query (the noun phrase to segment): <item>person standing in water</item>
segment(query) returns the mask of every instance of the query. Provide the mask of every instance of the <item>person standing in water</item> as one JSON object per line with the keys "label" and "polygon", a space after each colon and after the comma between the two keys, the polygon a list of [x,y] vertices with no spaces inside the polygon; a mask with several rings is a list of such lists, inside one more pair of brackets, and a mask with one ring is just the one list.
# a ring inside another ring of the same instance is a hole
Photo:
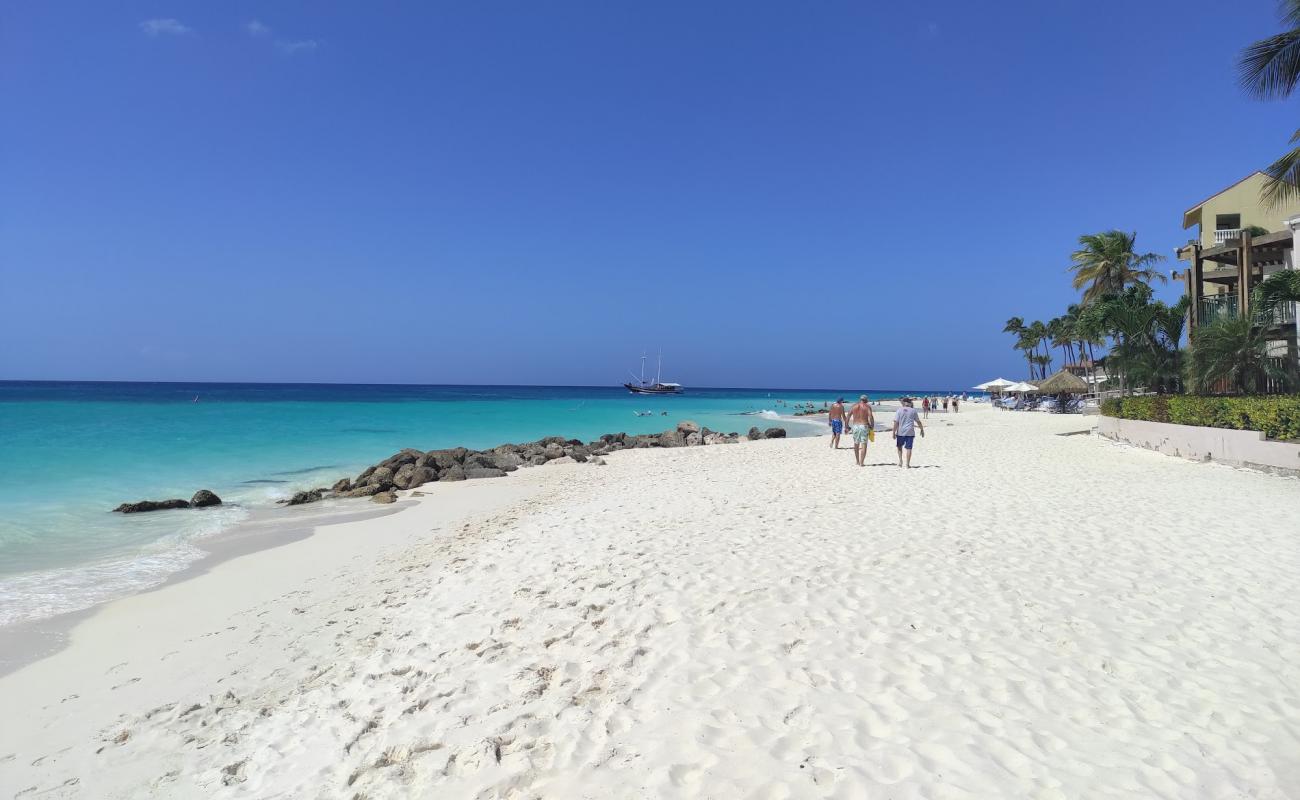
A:
{"label": "person standing in water", "polygon": [[848,420],[852,428],[853,446],[855,461],[858,466],[865,466],[865,461],[874,426],[874,415],[871,408],[868,396],[864,394],[860,396],[859,401],[848,410]]}
{"label": "person standing in water", "polygon": [[923,423],[914,407],[912,398],[903,398],[901,407],[895,413],[893,424],[893,436],[895,440],[899,459],[900,468],[904,467],[904,450],[906,450],[906,468],[911,469],[910,463],[915,437],[915,431],[918,427],[923,439],[925,435]]}
{"label": "person standing in water", "polygon": [[832,449],[839,449],[840,437],[844,427],[846,409],[844,405],[844,398],[840,397],[830,407],[828,413],[829,423],[831,430],[831,445]]}

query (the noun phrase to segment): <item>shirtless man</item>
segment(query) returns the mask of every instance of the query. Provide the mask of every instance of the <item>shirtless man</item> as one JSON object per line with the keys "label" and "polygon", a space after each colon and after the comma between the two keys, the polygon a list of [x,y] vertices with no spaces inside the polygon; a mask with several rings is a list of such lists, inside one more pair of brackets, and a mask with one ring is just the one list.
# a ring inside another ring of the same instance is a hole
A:
{"label": "shirtless man", "polygon": [[840,437],[844,427],[845,413],[844,398],[839,398],[830,406],[828,414],[830,427],[832,432],[831,441],[831,445],[832,449],[839,449]]}
{"label": "shirtless man", "polygon": [[848,420],[852,429],[854,455],[857,466],[865,466],[865,460],[867,455],[870,432],[874,427],[874,417],[868,397],[864,394],[860,396],[859,401],[848,410]]}

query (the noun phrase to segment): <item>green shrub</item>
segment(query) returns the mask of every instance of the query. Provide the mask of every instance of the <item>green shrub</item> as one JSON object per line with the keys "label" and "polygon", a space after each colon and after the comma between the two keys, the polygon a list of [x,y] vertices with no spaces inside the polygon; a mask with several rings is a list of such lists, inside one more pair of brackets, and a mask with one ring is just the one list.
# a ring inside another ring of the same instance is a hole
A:
{"label": "green shrub", "polygon": [[1163,396],[1156,395],[1110,399],[1102,403],[1102,414],[1117,418],[1161,422],[1195,426],[1262,431],[1268,438],[1286,440],[1300,440],[1300,396],[1285,396],[1215,397],[1185,395]]}

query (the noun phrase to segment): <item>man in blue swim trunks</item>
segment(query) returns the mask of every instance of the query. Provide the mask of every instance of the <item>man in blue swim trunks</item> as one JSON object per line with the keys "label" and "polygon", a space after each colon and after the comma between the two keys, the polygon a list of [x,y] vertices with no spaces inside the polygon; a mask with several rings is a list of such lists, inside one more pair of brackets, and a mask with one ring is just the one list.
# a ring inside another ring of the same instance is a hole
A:
{"label": "man in blue swim trunks", "polygon": [[831,441],[831,445],[832,449],[839,449],[839,441],[844,428],[845,411],[844,402],[844,398],[839,398],[830,406],[828,414],[830,427],[832,432]]}
{"label": "man in blue swim trunks", "polygon": [[900,468],[904,468],[904,451],[906,451],[906,468],[910,469],[910,463],[915,436],[915,430],[919,428],[922,439],[925,435],[923,423],[915,409],[911,398],[902,398],[902,405],[895,414],[893,425],[893,436],[896,442]]}

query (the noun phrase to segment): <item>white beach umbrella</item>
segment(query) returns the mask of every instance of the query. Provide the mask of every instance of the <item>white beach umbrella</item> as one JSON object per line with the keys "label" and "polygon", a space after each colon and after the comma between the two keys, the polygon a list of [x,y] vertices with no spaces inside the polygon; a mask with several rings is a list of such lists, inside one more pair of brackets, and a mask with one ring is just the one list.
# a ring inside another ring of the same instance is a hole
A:
{"label": "white beach umbrella", "polygon": [[978,391],[999,391],[1004,390],[1009,386],[1013,385],[1013,382],[999,377],[999,378],[978,385],[972,388]]}
{"label": "white beach umbrella", "polygon": [[1017,382],[1005,387],[1003,391],[1013,393],[1037,392],[1039,387],[1025,382]]}

